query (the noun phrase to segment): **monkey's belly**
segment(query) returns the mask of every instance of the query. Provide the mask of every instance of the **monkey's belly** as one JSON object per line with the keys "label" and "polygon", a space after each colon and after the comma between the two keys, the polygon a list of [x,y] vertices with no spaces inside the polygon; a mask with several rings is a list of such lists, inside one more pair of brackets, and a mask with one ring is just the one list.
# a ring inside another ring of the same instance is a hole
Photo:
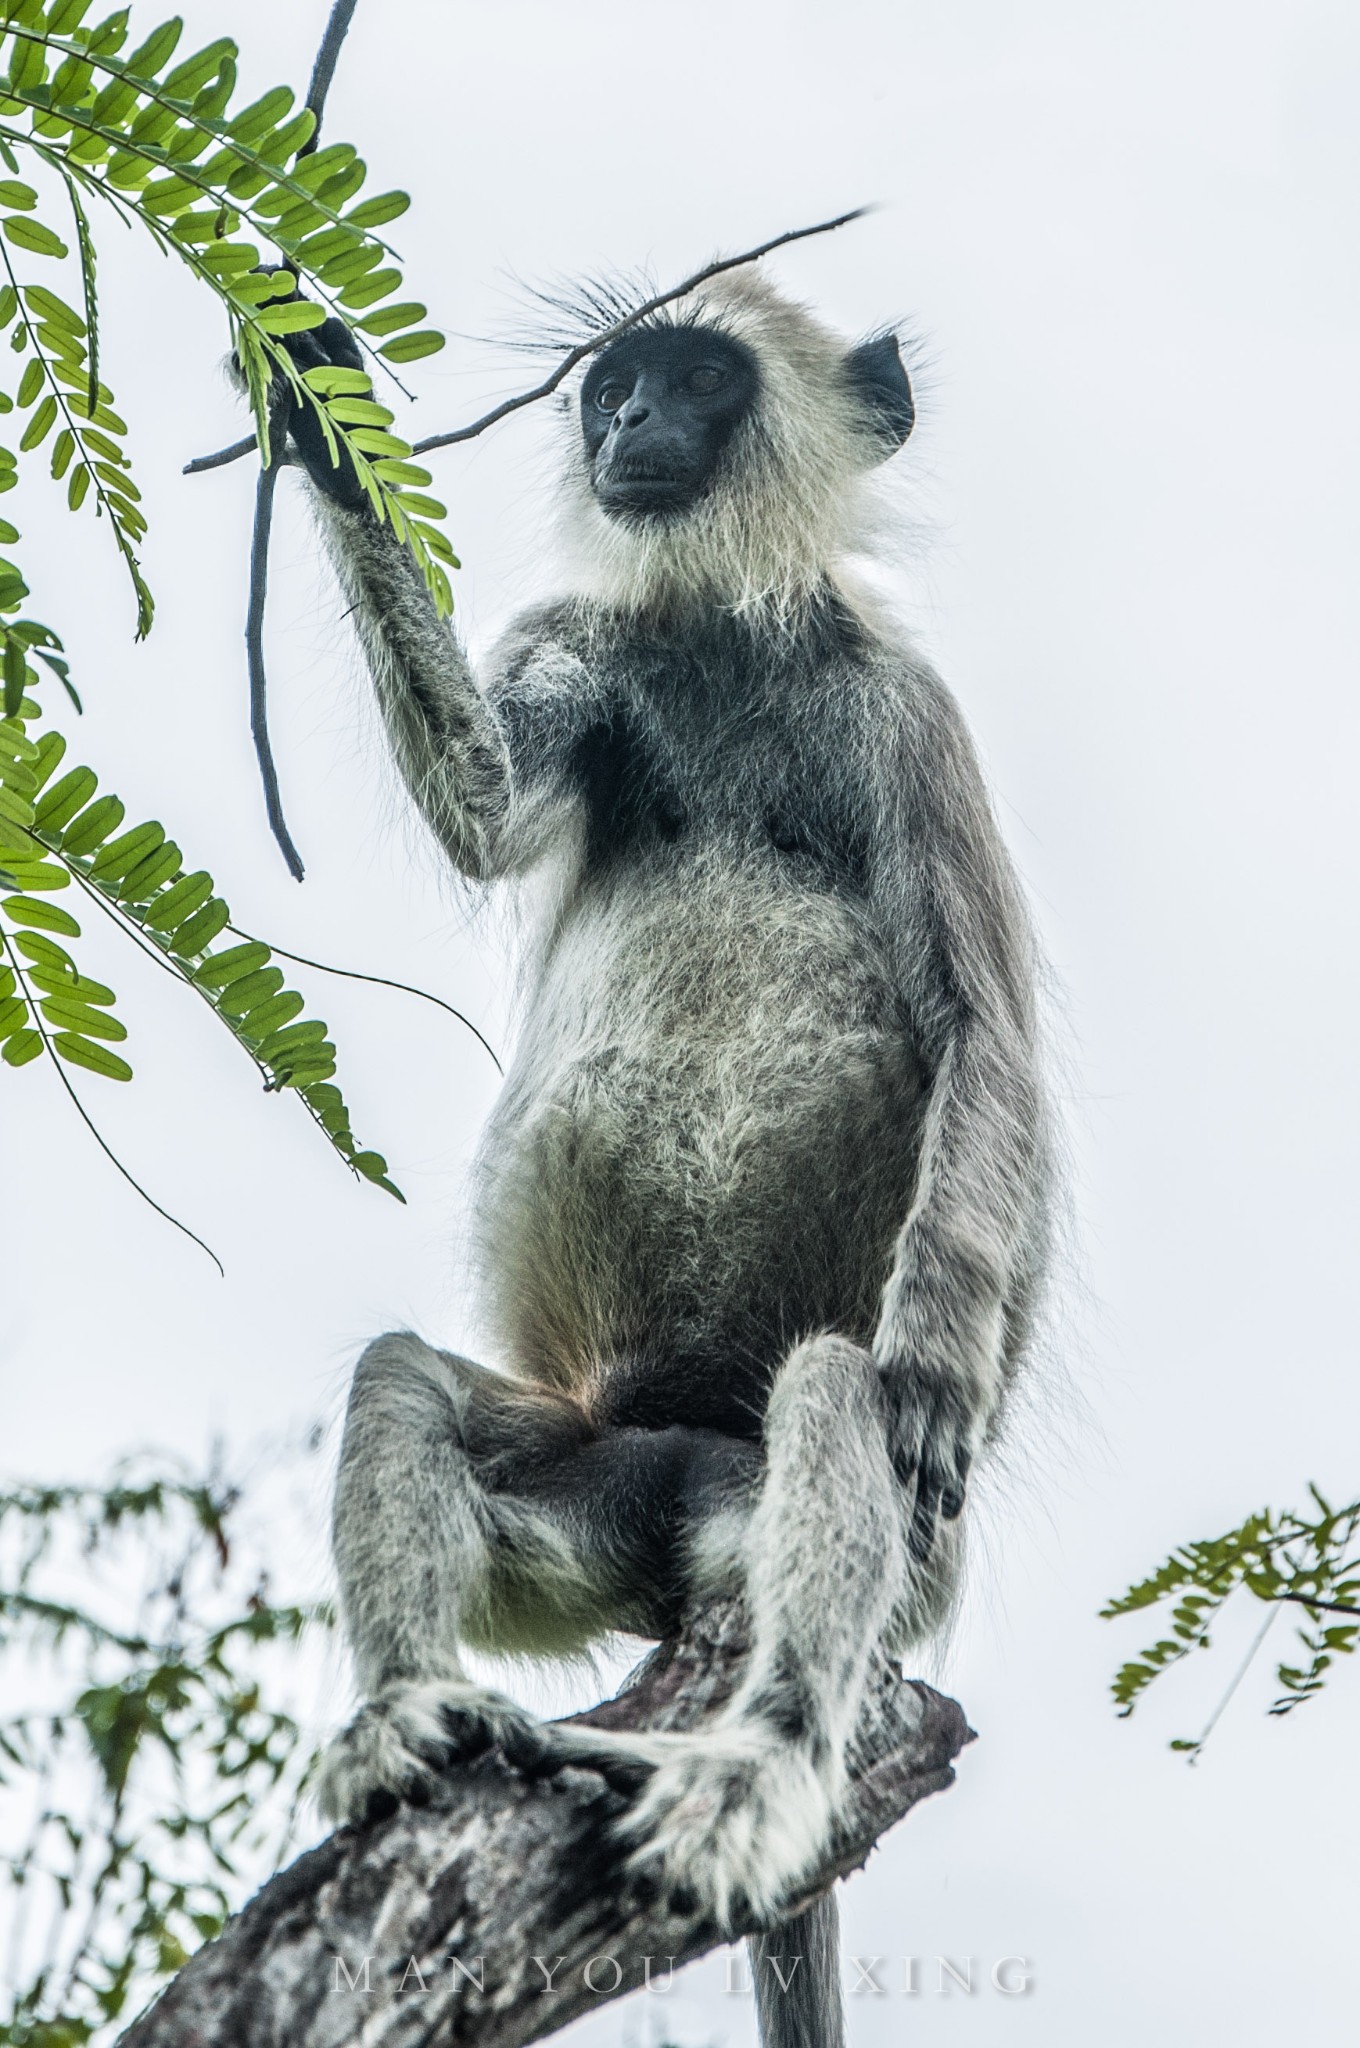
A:
{"label": "monkey's belly", "polygon": [[604,1416],[660,1427],[677,1420],[757,1434],[771,1375],[790,1346],[808,1331],[833,1327],[867,1342],[914,1182],[923,1089],[909,1034],[872,932],[845,902],[725,867],[682,893],[621,889],[573,911],[550,954],[514,1065],[482,1150],[480,1216],[483,1275],[498,1339],[519,1369],[581,1391]]}

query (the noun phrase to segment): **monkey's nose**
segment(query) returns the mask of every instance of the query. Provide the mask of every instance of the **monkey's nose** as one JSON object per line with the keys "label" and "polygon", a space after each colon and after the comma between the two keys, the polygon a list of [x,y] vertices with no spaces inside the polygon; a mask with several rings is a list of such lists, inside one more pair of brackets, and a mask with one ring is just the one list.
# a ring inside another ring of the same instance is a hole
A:
{"label": "monkey's nose", "polygon": [[640,425],[649,418],[651,409],[648,404],[629,404],[615,416],[614,427],[616,431],[622,431]]}

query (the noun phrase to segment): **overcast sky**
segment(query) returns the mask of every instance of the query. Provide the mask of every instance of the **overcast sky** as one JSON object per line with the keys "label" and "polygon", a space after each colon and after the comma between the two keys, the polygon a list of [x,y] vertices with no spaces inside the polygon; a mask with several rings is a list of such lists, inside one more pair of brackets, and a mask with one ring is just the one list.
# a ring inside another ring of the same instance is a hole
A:
{"label": "overcast sky", "polygon": [[[1184,1537],[1221,1531],[1257,1505],[1360,1490],[1360,1385],[1355,1370],[1356,953],[1354,860],[1360,344],[1360,14],[1344,3],[944,4],[447,5],[431,0],[361,0],[327,122],[417,200],[396,239],[450,349],[415,372],[414,433],[454,425],[525,378],[495,337],[519,304],[515,280],[644,263],[670,281],[710,255],[871,199],[881,212],[781,259],[777,274],[849,334],[902,319],[926,358],[920,429],[903,458],[920,539],[904,572],[904,599],[975,729],[1058,978],[1081,1245],[1062,1349],[1079,1398],[1043,1402],[1009,1480],[986,1498],[981,1560],[946,1676],[980,1733],[953,1791],[914,1814],[846,1891],[847,1947],[861,1955],[975,1958],[978,1992],[902,1996],[900,1959],[851,2007],[856,2045],[911,2039],[1015,2048],[1346,2037],[1354,1988],[1358,1670],[1288,1722],[1267,1722],[1268,1667],[1246,1682],[1195,1771],[1164,1746],[1203,1725],[1255,1621],[1242,1614],[1211,1658],[1159,1685],[1131,1724],[1112,1717],[1106,1680],[1147,1634],[1095,1611]],[[87,1475],[148,1440],[200,1457],[214,1430],[242,1446],[339,1410],[349,1366],[368,1335],[401,1322],[457,1346],[473,1326],[449,1246],[495,1076],[479,1047],[436,1011],[378,991],[306,981],[336,1033],[358,1136],[385,1151],[410,1206],[350,1183],[295,1105],[268,1098],[212,1021],[92,934],[89,961],[122,991],[137,1082],[84,1088],[105,1132],[145,1183],[220,1252],[227,1281],[127,1193],[37,1066],[2,1076],[8,1266],[0,1298],[7,1464],[28,1477]],[[154,814],[220,880],[241,923],[301,952],[424,983],[505,1043],[505,978],[493,927],[470,933],[394,784],[339,609],[289,482],[276,539],[270,633],[276,753],[308,882],[291,884],[266,833],[250,754],[242,648],[249,467],[186,481],[181,461],[240,432],[214,307],[146,248],[107,231],[105,372],[131,425],[152,521],[145,561],[161,605],[152,642],[134,650],[131,607],[103,533],[84,521],[75,557],[55,491],[24,507],[34,611],[65,634],[89,712],[76,742],[138,815]],[[434,460],[460,555],[459,613],[478,644],[541,579],[541,495],[553,425],[541,410]],[[306,77],[324,0],[186,0],[191,36],[239,33],[250,88]],[[582,2025],[590,2043],[749,2041],[751,2017],[709,1961],[663,2006],[614,2008]],[[314,1585],[325,1565],[321,1512],[279,1574]],[[1001,1956],[1029,1959],[1029,1994],[1004,1997],[985,1980]]]}

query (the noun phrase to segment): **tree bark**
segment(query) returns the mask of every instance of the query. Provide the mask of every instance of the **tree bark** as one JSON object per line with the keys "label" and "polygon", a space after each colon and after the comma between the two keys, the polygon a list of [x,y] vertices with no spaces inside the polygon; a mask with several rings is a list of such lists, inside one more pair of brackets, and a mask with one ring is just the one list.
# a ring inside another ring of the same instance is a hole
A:
{"label": "tree bark", "polygon": [[[733,1937],[757,1931],[753,1921],[723,1930],[678,1899],[622,1879],[609,1828],[628,1800],[596,1770],[566,1768],[550,1778],[526,1777],[493,1752],[443,1780],[432,1803],[366,1826],[343,1828],[270,1881],[216,1939],[200,1950],[123,2038],[124,2048],[448,2048],[518,2048],[645,1984]],[[865,1860],[878,1838],[919,1800],[953,1782],[952,1759],[972,1736],[959,1705],[884,1664],[874,1676],[853,1744],[850,1788],[832,1844],[794,1911]],[[732,1691],[744,1649],[741,1614],[726,1606],[702,1617],[679,1642],[655,1650],[616,1698],[577,1718],[599,1727],[687,1729],[708,1717]]]}

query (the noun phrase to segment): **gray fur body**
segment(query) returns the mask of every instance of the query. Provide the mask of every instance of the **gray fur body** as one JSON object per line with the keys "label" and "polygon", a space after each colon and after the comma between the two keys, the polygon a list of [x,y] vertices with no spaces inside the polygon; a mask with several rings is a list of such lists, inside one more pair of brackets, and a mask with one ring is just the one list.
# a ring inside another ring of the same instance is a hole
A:
{"label": "gray fur body", "polygon": [[[763,647],[747,627],[726,621],[700,649],[547,613],[516,634],[510,659],[493,670],[488,699],[512,740],[512,774],[547,783],[565,770],[576,788],[559,791],[555,891],[517,1057],[482,1150],[485,1275],[503,1352],[537,1377],[579,1392],[611,1419],[695,1423],[758,1438],[772,1376],[799,1335],[830,1327],[870,1342],[895,1238],[911,1202],[923,1104],[921,1060],[900,993],[890,904],[876,900],[861,738],[870,699],[889,687],[845,621],[828,620],[822,644]],[[543,758],[569,732],[564,759]]]}
{"label": "gray fur body", "polygon": [[[655,540],[599,528],[606,572],[593,589],[520,618],[477,680],[401,548],[367,513],[321,500],[320,512],[405,780],[453,864],[470,879],[531,882],[541,902],[517,1053],[482,1147],[477,1204],[481,1272],[502,1370],[492,1372],[400,1334],[372,1345],[356,1373],[336,1495],[336,1546],[344,1612],[367,1705],[327,1755],[322,1797],[338,1817],[417,1787],[448,1755],[500,1738],[513,1754],[605,1740],[545,1731],[463,1675],[458,1645],[565,1652],[615,1629],[668,1633],[696,1599],[736,1590],[750,1607],[754,1645],[741,1691],[703,1737],[627,1738],[655,1769],[626,1826],[634,1860],[707,1897],[721,1920],[742,1897],[770,1922],[826,1840],[868,1664],[880,1645],[898,1653],[941,1624],[956,1588],[966,1473],[995,1430],[1026,1343],[1045,1257],[1048,1173],[1028,925],[957,706],[931,669],[848,593],[832,518],[870,461],[844,397],[832,338],[763,288],[743,283],[707,314],[749,340],[763,371],[762,405],[727,459],[733,484]],[[834,1937],[804,1971],[798,2003],[762,2011],[767,2043],[833,2043]],[[765,462],[764,525],[730,509]]]}

